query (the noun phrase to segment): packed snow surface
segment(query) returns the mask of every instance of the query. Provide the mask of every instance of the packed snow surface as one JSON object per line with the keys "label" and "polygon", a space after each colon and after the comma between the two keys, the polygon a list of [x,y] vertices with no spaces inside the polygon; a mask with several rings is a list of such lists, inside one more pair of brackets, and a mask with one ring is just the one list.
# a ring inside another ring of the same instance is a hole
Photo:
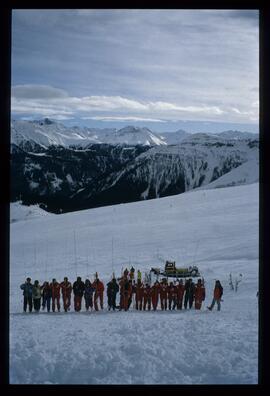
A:
{"label": "packed snow surface", "polygon": [[[15,384],[253,384],[258,382],[258,303],[256,295],[258,284],[258,183],[248,185],[207,190],[199,190],[165,198],[63,214],[23,220],[11,224],[10,275],[10,382]],[[73,283],[77,275],[92,279],[96,270],[106,284],[114,271],[120,277],[121,268],[133,266],[145,272],[153,266],[162,268],[168,258],[176,261],[177,266],[197,265],[205,280],[206,298],[201,311],[190,310],[174,311],[136,311],[133,307],[127,312],[108,312],[106,305],[103,311],[85,313],[84,306],[80,313],[71,312],[22,314],[22,292],[19,287],[27,276],[42,281],[55,277],[59,282],[66,274]],[[220,312],[207,310],[206,306],[211,303],[215,279],[220,280],[224,288],[223,300]],[[231,290],[229,284],[230,272],[235,280],[242,273],[242,278],[237,292]]]}
{"label": "packed snow surface", "polygon": [[37,205],[32,205],[28,206],[22,205],[20,201],[16,201],[18,202],[12,202],[10,205],[10,221],[11,223],[19,221],[24,221],[30,219],[43,217],[41,216],[52,216],[54,215],[42,209]]}

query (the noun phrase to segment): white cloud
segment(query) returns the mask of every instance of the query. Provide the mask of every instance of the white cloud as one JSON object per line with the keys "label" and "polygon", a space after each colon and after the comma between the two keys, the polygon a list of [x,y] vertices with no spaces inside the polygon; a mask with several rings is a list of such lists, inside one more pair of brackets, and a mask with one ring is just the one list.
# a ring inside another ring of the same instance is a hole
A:
{"label": "white cloud", "polygon": [[66,91],[51,86],[31,85],[19,85],[12,88],[11,108],[14,114],[19,114],[23,116],[46,116],[61,120],[72,118],[76,118],[109,121],[148,121],[155,122],[170,121],[183,119],[218,120],[223,121],[226,115],[226,121],[237,122],[253,121],[258,119],[258,102],[252,102],[249,109],[240,109],[234,106],[210,106],[203,103],[195,105],[184,105],[181,103],[177,103],[162,101],[141,101],[120,96],[100,96],[96,95],[79,97],[75,96],[69,96]]}
{"label": "white cloud", "polygon": [[259,119],[259,110],[258,106],[259,102],[255,102],[251,104],[251,108],[249,111],[239,110],[238,108],[232,107],[231,110],[233,112],[237,114],[237,115],[249,117],[247,118],[251,121],[258,121]]}
{"label": "white cloud", "polygon": [[162,123],[166,122],[165,120],[150,118],[135,117],[115,116],[96,116],[94,117],[81,117],[82,119],[87,120],[105,121],[108,122],[116,121],[125,122],[155,122]]}

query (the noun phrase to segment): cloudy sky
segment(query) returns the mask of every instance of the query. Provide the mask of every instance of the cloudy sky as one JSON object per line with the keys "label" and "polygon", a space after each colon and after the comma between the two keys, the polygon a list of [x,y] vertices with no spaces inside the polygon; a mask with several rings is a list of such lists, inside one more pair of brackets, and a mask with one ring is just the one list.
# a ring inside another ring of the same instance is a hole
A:
{"label": "cloudy sky", "polygon": [[249,124],[254,127],[258,125],[259,85],[259,17],[257,11],[217,10],[14,10],[13,14],[12,35],[12,117],[26,119],[48,117],[67,123],[82,125],[106,127],[130,124],[143,124],[157,130],[175,130],[179,120],[208,121]]}

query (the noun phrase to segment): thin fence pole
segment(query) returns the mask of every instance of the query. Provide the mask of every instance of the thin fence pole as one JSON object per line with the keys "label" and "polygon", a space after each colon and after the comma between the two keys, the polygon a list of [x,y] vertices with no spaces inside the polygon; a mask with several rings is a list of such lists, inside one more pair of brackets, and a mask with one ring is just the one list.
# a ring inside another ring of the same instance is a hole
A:
{"label": "thin fence pole", "polygon": [[114,240],[112,236],[112,271],[114,274],[114,257],[113,259],[114,253]]}
{"label": "thin fence pole", "polygon": [[25,257],[24,247],[24,243],[23,246],[23,251],[22,249],[23,255],[23,264],[25,276],[25,280],[27,276],[26,268]]}
{"label": "thin fence pole", "polygon": [[76,237],[75,230],[73,230],[74,236],[74,251],[75,265],[76,277],[76,279],[78,275],[77,274],[77,257],[76,242]]}
{"label": "thin fence pole", "polygon": [[47,269],[48,263],[48,238],[46,238],[46,254],[45,269],[45,281],[48,281],[47,277],[48,277]]}
{"label": "thin fence pole", "polygon": [[36,235],[34,238],[34,260],[35,270],[36,268]]}

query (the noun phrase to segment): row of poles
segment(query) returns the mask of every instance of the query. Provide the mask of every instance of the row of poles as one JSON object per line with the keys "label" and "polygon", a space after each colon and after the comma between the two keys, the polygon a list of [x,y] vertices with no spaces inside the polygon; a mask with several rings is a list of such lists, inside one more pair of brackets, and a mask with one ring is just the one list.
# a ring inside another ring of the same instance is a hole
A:
{"label": "row of poles", "polygon": [[[78,265],[77,244],[77,237],[76,230],[73,230],[73,250],[76,278],[78,275]],[[45,266],[45,279],[47,279],[48,275],[49,248],[48,237],[46,239],[46,243]],[[111,242],[111,263],[112,273],[114,274],[115,270],[114,265],[114,237],[112,237]],[[36,235],[34,238],[34,266],[36,269],[37,261],[37,248]],[[196,247],[194,251],[193,260],[192,259],[194,265],[197,254],[199,244],[199,240],[197,240],[196,245]],[[86,258],[87,258],[86,262],[87,268],[87,277],[89,277],[89,250],[87,250]],[[23,259],[25,265],[25,259],[24,244],[22,248],[23,250]],[[25,277],[28,276],[26,272],[26,267],[24,264],[25,272]],[[129,268],[131,263],[130,255],[129,258]],[[65,251],[67,248],[67,243],[65,243]],[[97,269],[95,265],[95,274],[97,271]],[[122,273],[123,271],[123,267],[121,271]],[[159,252],[159,249],[156,251]],[[94,261],[95,263],[95,258]]]}

